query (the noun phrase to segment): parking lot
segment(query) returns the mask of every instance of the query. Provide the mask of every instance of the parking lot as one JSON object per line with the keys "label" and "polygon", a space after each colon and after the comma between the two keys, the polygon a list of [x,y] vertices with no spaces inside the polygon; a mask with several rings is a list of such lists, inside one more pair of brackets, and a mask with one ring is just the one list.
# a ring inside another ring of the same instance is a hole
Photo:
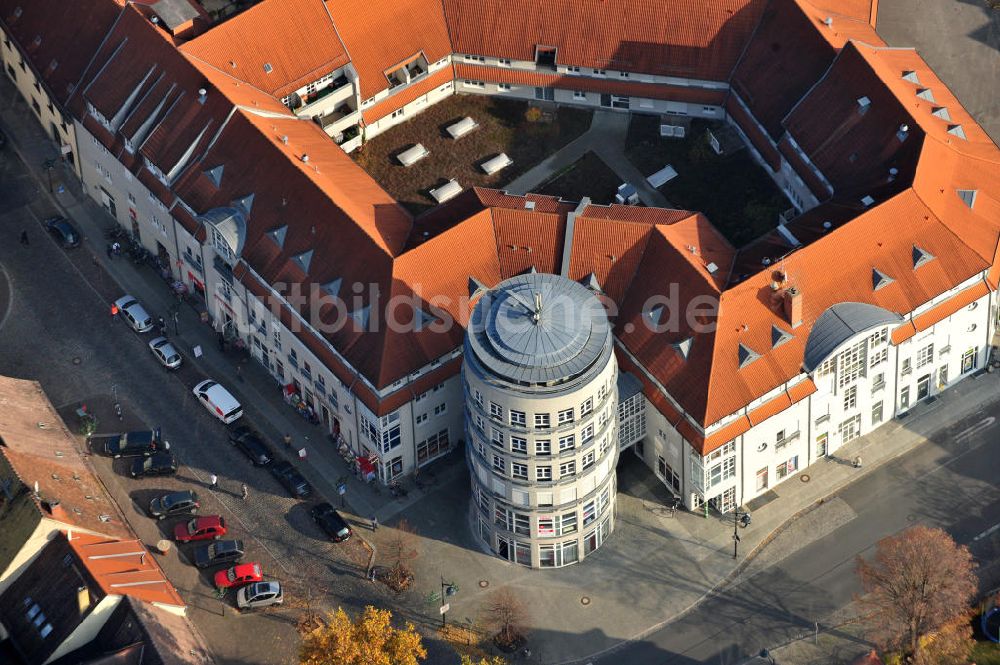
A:
{"label": "parking lot", "polygon": [[[71,429],[77,429],[76,409],[83,404],[98,418],[98,433],[159,426],[180,463],[176,476],[133,480],[128,473],[132,460],[94,456],[97,472],[141,538],[151,549],[160,539],[169,539],[180,517],[157,521],[145,516],[150,499],[162,493],[191,488],[199,493],[202,515],[218,514],[226,517],[230,530],[226,537],[245,541],[247,561],[261,562],[266,578],[279,580],[286,586],[284,606],[240,614],[236,612],[233,592],[220,598],[212,583],[212,574],[221,567],[200,571],[187,561],[196,544],[175,546],[157,559],[190,606],[189,615],[206,637],[220,663],[264,664],[293,662],[296,649],[296,623],[305,610],[334,604],[356,609],[373,590],[363,576],[369,555],[357,537],[339,545],[330,542],[311,520],[308,507],[323,499],[318,495],[307,501],[294,500],[266,469],[253,467],[242,453],[229,443],[226,426],[200,405],[190,389],[205,377],[188,358],[176,372],[159,365],[146,344],[157,332],[138,334],[110,315],[110,303],[122,294],[91,253],[104,243],[103,238],[85,237],[84,247],[64,251],[46,235],[39,221],[56,212],[10,148],[0,158],[0,260],[13,294],[0,325],[0,374],[38,380]],[[124,410],[119,422],[112,405],[116,393]],[[210,489],[207,481],[211,473],[219,476],[218,489]],[[250,406],[241,424],[253,422],[256,414]],[[19,242],[22,230],[28,233],[28,245]],[[244,482],[250,493],[245,501],[240,492]],[[164,313],[145,303],[153,317]],[[224,383],[233,378],[214,377]]]}

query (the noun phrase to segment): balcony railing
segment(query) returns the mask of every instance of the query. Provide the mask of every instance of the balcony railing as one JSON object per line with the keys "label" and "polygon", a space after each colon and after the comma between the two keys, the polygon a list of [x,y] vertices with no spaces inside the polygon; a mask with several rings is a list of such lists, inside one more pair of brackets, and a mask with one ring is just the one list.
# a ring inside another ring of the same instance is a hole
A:
{"label": "balcony railing", "polygon": [[338,122],[357,112],[356,109],[345,103],[338,106],[332,111],[327,114],[315,117],[316,121],[321,127],[325,128]]}
{"label": "balcony railing", "polygon": [[791,442],[797,440],[800,436],[800,431],[797,431],[786,435],[782,438],[776,441],[776,449],[782,448]]}
{"label": "balcony railing", "polygon": [[885,387],[885,380],[872,384],[872,393],[873,395],[879,391],[883,390]]}
{"label": "balcony railing", "polygon": [[336,92],[351,84],[351,82],[344,74],[335,79],[326,86],[316,91],[301,98],[301,104],[292,110],[300,110],[321,100],[327,96]]}

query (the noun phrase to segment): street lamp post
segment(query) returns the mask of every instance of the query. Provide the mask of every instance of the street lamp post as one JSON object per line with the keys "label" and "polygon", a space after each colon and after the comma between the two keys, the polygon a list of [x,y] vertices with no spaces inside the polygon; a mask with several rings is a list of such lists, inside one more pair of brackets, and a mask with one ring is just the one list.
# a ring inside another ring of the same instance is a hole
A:
{"label": "street lamp post", "polygon": [[445,581],[442,575],[441,580],[441,599],[440,611],[442,619],[442,628],[446,627],[446,617],[449,606],[445,602],[445,598],[455,595],[457,592],[457,588],[454,584]]}
{"label": "street lamp post", "polygon": [[734,522],[733,541],[734,545],[733,558],[738,559],[738,546],[741,540],[737,530],[739,525],[741,522],[744,528],[748,527],[751,521],[750,511],[746,511],[741,513],[738,507],[734,509]]}

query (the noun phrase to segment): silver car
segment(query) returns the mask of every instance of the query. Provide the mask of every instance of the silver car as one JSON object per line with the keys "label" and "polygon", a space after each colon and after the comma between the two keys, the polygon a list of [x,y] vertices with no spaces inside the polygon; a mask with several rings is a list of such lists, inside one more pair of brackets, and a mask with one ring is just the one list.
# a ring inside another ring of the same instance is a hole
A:
{"label": "silver car", "polygon": [[279,605],[283,603],[283,596],[281,587],[279,582],[274,581],[252,583],[239,589],[237,593],[237,606],[242,609],[253,609],[266,607],[274,605]]}
{"label": "silver car", "polygon": [[172,369],[178,368],[182,364],[182,359],[179,353],[169,340],[165,337],[160,336],[150,341],[148,345],[151,351],[160,363],[165,367]]}
{"label": "silver car", "polygon": [[138,333],[145,333],[152,329],[154,325],[152,318],[135,298],[129,295],[125,295],[114,302],[118,308],[121,317]]}

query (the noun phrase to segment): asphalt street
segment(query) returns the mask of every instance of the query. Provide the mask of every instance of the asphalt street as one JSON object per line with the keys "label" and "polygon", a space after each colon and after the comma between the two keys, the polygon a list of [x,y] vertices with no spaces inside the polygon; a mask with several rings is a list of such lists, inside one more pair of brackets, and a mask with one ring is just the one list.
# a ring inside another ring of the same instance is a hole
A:
{"label": "asphalt street", "polygon": [[[246,540],[247,560],[262,562],[267,577],[282,580],[288,588],[285,607],[238,616],[231,596],[220,600],[211,584],[211,573],[200,573],[186,561],[193,546],[176,548],[158,560],[191,607],[189,615],[207,637],[219,663],[264,664],[293,662],[296,642],[295,622],[305,606],[343,605],[354,610],[372,600],[373,589],[363,575],[367,555],[356,538],[341,545],[328,542],[308,517],[308,509],[319,497],[305,503],[292,499],[267,471],[252,467],[244,456],[228,443],[227,429],[197,402],[190,389],[205,376],[189,361],[176,373],[160,367],[146,345],[155,333],[137,334],[110,315],[110,302],[122,294],[93,259],[92,250],[104,246],[104,238],[92,238],[80,248],[64,251],[47,235],[39,221],[57,213],[10,149],[0,153],[0,273],[9,281],[12,298],[6,298],[7,286],[0,283],[0,374],[39,381],[70,427],[75,428],[74,409],[84,403],[100,417],[99,432],[159,425],[181,464],[177,477],[133,480],[127,473],[128,461],[94,457],[99,474],[144,542],[150,545],[171,534],[180,517],[158,523],[145,516],[143,508],[154,495],[179,489],[196,489],[202,498],[201,514],[224,514],[232,527],[229,536]],[[124,407],[124,422],[118,422],[110,408],[116,391]],[[219,490],[210,490],[206,483],[211,473],[219,475]],[[250,488],[246,502],[239,494],[243,482]],[[28,245],[20,243],[21,231],[28,231]],[[215,377],[224,383],[233,377]]]}
{"label": "asphalt street", "polygon": [[[870,556],[877,540],[918,523],[941,527],[961,543],[969,545],[980,566],[980,575],[987,589],[1000,584],[1000,488],[995,481],[1000,464],[1000,404],[994,403],[987,410],[950,425],[944,425],[930,440],[894,462],[862,477],[808,515],[793,523],[769,548],[787,547],[788,552],[767,553],[780,559],[773,566],[757,571],[752,565],[742,577],[698,605],[694,610],[647,637],[594,661],[594,665],[626,662],[632,665],[684,665],[696,663],[732,664],[754,654],[812,634],[817,622],[821,631],[837,630],[827,619],[846,606],[860,590],[854,570],[856,556]],[[842,525],[816,539],[817,525],[838,514]],[[947,413],[936,411],[926,415],[947,424]]]}

